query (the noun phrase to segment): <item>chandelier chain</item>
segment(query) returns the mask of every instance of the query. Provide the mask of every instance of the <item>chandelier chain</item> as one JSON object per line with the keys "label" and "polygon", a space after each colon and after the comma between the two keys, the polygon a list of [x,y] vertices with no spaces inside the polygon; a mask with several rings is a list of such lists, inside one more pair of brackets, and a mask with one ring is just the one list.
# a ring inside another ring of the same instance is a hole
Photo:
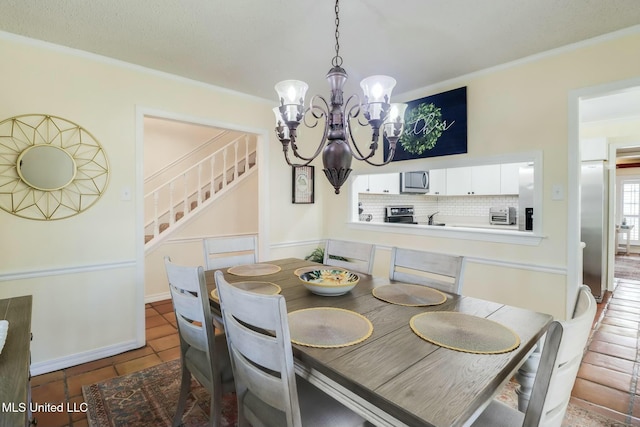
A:
{"label": "chandelier chain", "polygon": [[339,53],[340,46],[339,43],[339,26],[340,22],[339,15],[339,0],[336,0],[335,9],[335,27],[336,25],[335,34],[336,43],[335,48],[336,54],[332,61],[332,65],[335,67],[341,67],[343,60]]}

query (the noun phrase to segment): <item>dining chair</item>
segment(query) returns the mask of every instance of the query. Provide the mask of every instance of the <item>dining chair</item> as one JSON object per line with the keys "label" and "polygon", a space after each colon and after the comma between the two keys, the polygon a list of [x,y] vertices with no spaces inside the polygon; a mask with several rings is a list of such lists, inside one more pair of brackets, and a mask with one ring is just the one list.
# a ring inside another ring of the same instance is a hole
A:
{"label": "dining chair", "polygon": [[263,295],[242,290],[229,284],[225,279],[221,271],[216,271],[215,277],[228,341],[235,381],[238,406],[238,427],[284,427],[371,426],[365,420],[302,378],[295,375],[293,358],[285,298],[280,295]]}
{"label": "dining chair", "polygon": [[207,270],[212,270],[230,267],[238,265],[258,263],[258,256],[257,235],[245,235],[243,236],[237,236],[215,237],[205,238],[203,242],[205,263]]}
{"label": "dining chair", "polygon": [[211,396],[210,426],[221,427],[222,393],[234,390],[233,376],[225,334],[216,334],[211,312],[203,267],[178,266],[171,262],[169,256],[164,259],[178,330],[180,342],[181,372],[181,384],[177,407],[173,422],[173,427],[181,425],[191,381],[191,374],[205,388],[209,391]]}
{"label": "dining chair", "polygon": [[524,413],[494,399],[474,423],[472,427],[521,427],[560,427],[562,423],[571,395],[571,393],[591,330],[596,311],[596,302],[588,286],[582,285],[579,291],[578,298],[573,318],[567,321],[554,321],[548,329],[528,406]]}
{"label": "dining chair", "polygon": [[464,257],[460,256],[438,253],[393,247],[391,253],[390,280],[428,286],[447,292],[455,294],[460,294],[462,285],[462,281],[464,266]]}
{"label": "dining chair", "polygon": [[375,247],[373,244],[331,239],[327,239],[325,246],[323,264],[327,265],[340,267],[345,269],[370,275],[373,269],[373,263],[375,251]]}

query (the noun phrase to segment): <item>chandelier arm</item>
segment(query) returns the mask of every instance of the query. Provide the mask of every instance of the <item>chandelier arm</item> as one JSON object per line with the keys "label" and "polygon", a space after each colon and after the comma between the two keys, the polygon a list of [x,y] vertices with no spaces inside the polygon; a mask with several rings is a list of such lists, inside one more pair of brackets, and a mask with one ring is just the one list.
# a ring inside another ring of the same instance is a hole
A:
{"label": "chandelier arm", "polygon": [[[305,111],[303,120],[305,125],[309,128],[313,128],[317,125],[320,118],[325,116],[323,136],[314,154],[310,157],[306,157],[299,153],[295,141],[292,141],[291,146],[293,152],[296,158],[307,161],[306,166],[318,156],[326,143],[327,135],[328,122],[326,119],[327,113],[322,107],[315,104],[316,99],[320,99],[325,105],[327,105],[326,101],[320,96],[316,95],[312,98],[312,102],[309,108]],[[311,125],[308,124],[306,119],[309,112],[317,121]]]}
{"label": "chandelier arm", "polygon": [[[360,149],[357,144],[353,134],[351,130],[351,125],[348,126],[349,138],[347,139],[347,143],[352,149],[352,155],[356,160],[361,161],[366,161],[374,155],[376,150],[373,147],[370,152],[365,156]],[[348,119],[349,123],[351,121]]]}
{"label": "chandelier arm", "polygon": [[395,154],[395,148],[391,148],[388,156],[387,159],[380,163],[373,162],[369,160],[369,157],[362,159],[364,161],[369,164],[373,166],[382,166],[386,165],[391,162]]}
{"label": "chandelier arm", "polygon": [[[365,126],[369,123],[361,123],[359,119],[362,105],[361,104],[359,96],[356,94],[352,94],[347,100],[345,104],[345,111],[348,111],[346,117],[348,133],[349,133],[349,138],[347,138],[347,143],[350,147],[353,147],[352,151],[352,155],[356,160],[361,161],[369,158],[374,155],[375,149],[365,157],[362,153],[357,145],[352,132],[351,119],[356,117],[358,122],[361,126]],[[348,108],[348,107],[352,100],[356,100],[356,104]]]}
{"label": "chandelier arm", "polygon": [[[349,136],[347,140],[348,145],[352,148],[352,154],[355,159],[359,161],[365,161],[370,158],[375,154],[377,147],[377,140],[372,142],[370,146],[370,152],[366,155],[364,155],[358,146],[355,138],[352,132],[351,118],[358,118],[360,111],[361,105],[359,102],[348,110],[347,119],[347,125]],[[352,95],[347,102],[347,105],[351,99],[355,97],[359,100],[358,95]],[[363,126],[367,125],[369,123],[363,124],[358,120],[356,121]]]}
{"label": "chandelier arm", "polygon": [[[356,93],[350,96],[345,104],[345,111],[348,111],[347,120],[351,118],[357,118],[357,123],[362,126],[367,126],[369,122],[365,121],[365,122],[361,121],[361,120],[365,114],[361,114],[363,107],[360,98]],[[348,105],[352,99],[357,99],[357,104],[347,110]]]}
{"label": "chandelier arm", "polygon": [[286,163],[290,166],[295,167],[307,166],[308,165],[315,159],[313,158],[309,159],[305,162],[301,163],[292,163],[289,157],[289,153],[288,151],[284,151],[284,155]]}
{"label": "chandelier arm", "polygon": [[[327,117],[330,110],[329,106],[325,98],[319,95],[314,95],[311,99],[309,107],[305,113],[304,118],[303,116],[305,126],[309,128],[314,128],[317,124],[320,118]],[[307,113],[311,113],[311,114],[316,121],[311,126],[307,121]],[[315,102],[321,101],[323,105],[319,105]],[[325,121],[326,124],[326,118]]]}

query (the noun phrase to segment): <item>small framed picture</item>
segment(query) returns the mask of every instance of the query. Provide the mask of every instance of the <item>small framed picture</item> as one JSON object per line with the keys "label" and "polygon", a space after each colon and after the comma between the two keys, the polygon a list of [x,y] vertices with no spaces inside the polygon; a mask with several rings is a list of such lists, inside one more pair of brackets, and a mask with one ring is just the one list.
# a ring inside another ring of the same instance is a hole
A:
{"label": "small framed picture", "polygon": [[314,166],[294,166],[292,169],[292,203],[297,204],[307,204],[314,203]]}

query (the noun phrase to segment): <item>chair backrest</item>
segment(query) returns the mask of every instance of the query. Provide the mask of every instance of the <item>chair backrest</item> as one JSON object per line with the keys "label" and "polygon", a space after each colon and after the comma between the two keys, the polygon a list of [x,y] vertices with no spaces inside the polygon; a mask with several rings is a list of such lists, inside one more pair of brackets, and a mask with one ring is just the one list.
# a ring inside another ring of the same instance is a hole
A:
{"label": "chair backrest", "polygon": [[284,413],[289,427],[301,427],[301,420],[285,299],[280,295],[262,295],[245,291],[231,285],[225,280],[221,271],[216,271],[215,276],[234,375],[238,400],[242,401],[244,393],[248,390],[259,399]]}
{"label": "chair backrest", "polygon": [[373,262],[375,250],[375,246],[371,244],[339,240],[327,239],[325,247],[323,264],[333,266],[341,267],[351,271],[354,271],[371,275],[373,268]]}
{"label": "chair backrest", "polygon": [[579,291],[578,298],[573,318],[567,321],[554,321],[547,332],[538,370],[535,379],[528,407],[525,414],[523,427],[560,427],[562,423],[570,398],[572,389],[579,369],[595,316],[597,304],[588,286],[582,285]]}
{"label": "chair backrest", "polygon": [[391,253],[390,278],[391,280],[414,284],[418,284],[436,288],[443,291],[455,294],[460,294],[461,290],[464,262],[464,257],[453,255],[393,247]]}
{"label": "chair backrest", "polygon": [[[177,323],[181,346],[182,357],[190,347],[206,353],[208,360],[208,366],[212,367],[212,362],[214,351],[214,339],[215,335],[204,272],[202,267],[179,266],[172,263],[168,256],[164,258],[166,271]],[[213,377],[212,368],[207,374],[210,381]]]}
{"label": "chair backrest", "polygon": [[211,270],[225,268],[238,265],[251,264],[258,262],[257,235],[248,235],[246,236],[212,237],[204,239],[204,254],[206,269]]}

